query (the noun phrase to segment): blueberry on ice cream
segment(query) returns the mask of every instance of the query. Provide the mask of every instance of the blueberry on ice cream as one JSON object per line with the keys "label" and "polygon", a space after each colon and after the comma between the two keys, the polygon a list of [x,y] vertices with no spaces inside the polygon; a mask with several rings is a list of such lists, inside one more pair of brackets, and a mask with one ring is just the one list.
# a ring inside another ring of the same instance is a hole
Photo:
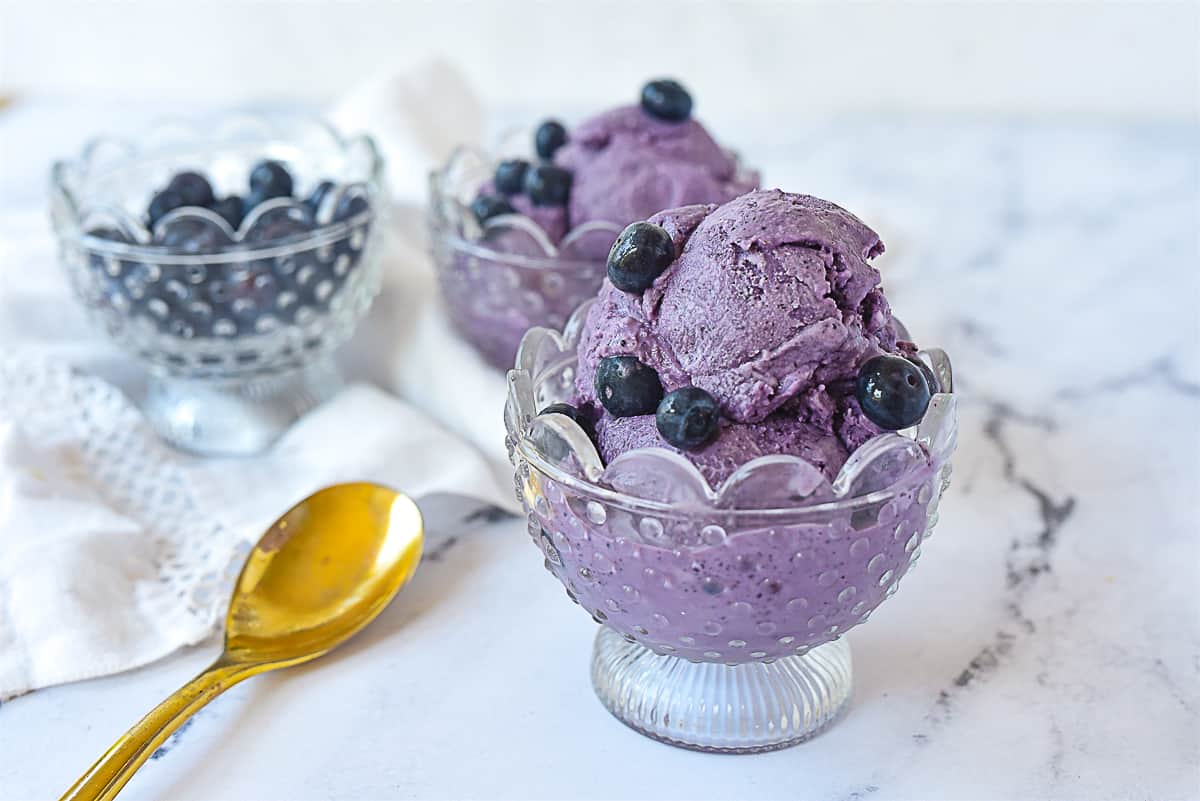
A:
{"label": "blueberry on ice cream", "polygon": [[[912,344],[900,341],[872,259],[884,250],[873,230],[844,209],[814,197],[773,190],[752,192],[721,205],[693,205],[664,211],[628,228],[613,246],[608,263],[609,276],[587,318],[580,343],[577,388],[580,403],[595,409],[599,453],[606,463],[630,448],[667,447],[684,452],[715,487],[740,465],[758,456],[784,452],[805,458],[832,480],[853,450],[878,433],[914,425],[924,412],[932,392],[921,366],[905,357],[916,351]],[[654,373],[669,398],[686,389],[670,408],[626,410],[623,386],[604,376],[613,360],[631,361]],[[719,416],[708,414],[709,402],[719,410]]]}

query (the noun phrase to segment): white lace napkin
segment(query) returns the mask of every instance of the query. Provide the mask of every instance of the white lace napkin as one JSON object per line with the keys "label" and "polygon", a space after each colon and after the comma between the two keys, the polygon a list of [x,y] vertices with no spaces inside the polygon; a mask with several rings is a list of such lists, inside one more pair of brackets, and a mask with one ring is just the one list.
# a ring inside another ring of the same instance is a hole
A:
{"label": "white lace napkin", "polygon": [[269,453],[254,458],[207,461],[189,458],[162,445],[138,411],[113,386],[38,356],[0,357],[0,699],[45,686],[122,671],[155,660],[211,634],[220,617],[228,588],[252,542],[281,511],[319,487],[345,480],[374,480],[403,489],[415,498],[442,491],[470,495],[495,504],[512,504],[489,465],[471,448],[405,404],[372,387],[355,385],[299,422]]}

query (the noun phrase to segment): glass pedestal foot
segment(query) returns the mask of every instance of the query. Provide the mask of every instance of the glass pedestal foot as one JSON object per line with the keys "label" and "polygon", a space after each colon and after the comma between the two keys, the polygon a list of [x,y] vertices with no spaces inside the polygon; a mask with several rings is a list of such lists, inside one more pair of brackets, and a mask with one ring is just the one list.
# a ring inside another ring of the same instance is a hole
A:
{"label": "glass pedestal foot", "polygon": [[611,628],[601,627],[595,642],[591,671],[593,685],[601,701],[618,719],[646,736],[677,746],[708,752],[753,753],[785,748],[813,737],[836,719],[850,698],[852,686],[851,649],[843,639],[824,644],[801,656],[789,656],[767,664],[757,662],[735,665],[695,663],[676,657],[656,654],[641,644],[629,642]]}
{"label": "glass pedestal foot", "polygon": [[302,369],[270,376],[239,379],[190,379],[156,376],[150,378],[144,409],[153,426],[171,445],[201,455],[250,455],[265,450],[303,414],[334,395],[342,387],[342,379],[331,361],[323,361]]}

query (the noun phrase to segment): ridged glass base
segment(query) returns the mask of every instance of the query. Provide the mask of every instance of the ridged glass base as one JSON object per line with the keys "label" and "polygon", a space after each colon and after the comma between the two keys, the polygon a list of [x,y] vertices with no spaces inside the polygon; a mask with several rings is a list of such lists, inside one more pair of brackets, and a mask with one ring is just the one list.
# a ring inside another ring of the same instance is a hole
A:
{"label": "ridged glass base", "polygon": [[323,360],[306,368],[276,375],[235,380],[189,379],[155,376],[150,379],[144,410],[159,434],[176,447],[202,455],[250,455],[266,449],[301,415],[333,396],[342,386],[341,377],[331,361]]}
{"label": "ridged glass base", "polygon": [[677,657],[658,655],[640,644],[627,642],[619,633],[605,626],[599,630],[595,643],[591,670],[593,685],[601,701],[618,719],[645,735],[673,745],[707,752],[752,753],[781,749],[801,742],[817,734],[836,718],[851,697],[852,671],[849,645],[843,640],[832,641],[801,656],[789,656],[768,664],[756,662],[732,666],[709,663],[694,663]]}

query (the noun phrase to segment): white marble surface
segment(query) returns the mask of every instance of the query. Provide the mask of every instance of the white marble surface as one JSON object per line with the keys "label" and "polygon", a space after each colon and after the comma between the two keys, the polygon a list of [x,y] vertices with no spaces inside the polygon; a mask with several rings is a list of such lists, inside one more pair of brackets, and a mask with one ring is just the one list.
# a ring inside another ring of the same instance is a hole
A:
{"label": "white marble surface", "polygon": [[[693,754],[651,742],[613,721],[592,697],[586,669],[594,626],[544,571],[518,520],[487,521],[452,500],[433,504],[430,555],[411,588],[358,641],[320,663],[243,684],[202,712],[140,772],[124,799],[606,798],[1015,799],[1200,797],[1200,518],[1200,352],[1198,342],[1200,176],[1195,127],[859,118],[786,127],[751,125],[724,134],[763,167],[767,182],[836,199],[879,227],[890,250],[879,261],[894,306],[921,343],[943,346],[955,359],[962,402],[960,452],[938,530],[900,593],[850,636],[856,662],[856,694],[848,715],[820,738],[788,751],[747,758]],[[0,799],[54,798],[135,718],[205,664],[216,648],[210,645],[131,674],[36,692],[0,706]],[[72,135],[49,125],[86,116],[44,111],[0,114],[6,172],[4,213],[38,200],[44,164]],[[0,262],[0,287],[19,285],[25,272],[55,267]],[[0,346],[14,335],[12,321],[0,321]]]}

